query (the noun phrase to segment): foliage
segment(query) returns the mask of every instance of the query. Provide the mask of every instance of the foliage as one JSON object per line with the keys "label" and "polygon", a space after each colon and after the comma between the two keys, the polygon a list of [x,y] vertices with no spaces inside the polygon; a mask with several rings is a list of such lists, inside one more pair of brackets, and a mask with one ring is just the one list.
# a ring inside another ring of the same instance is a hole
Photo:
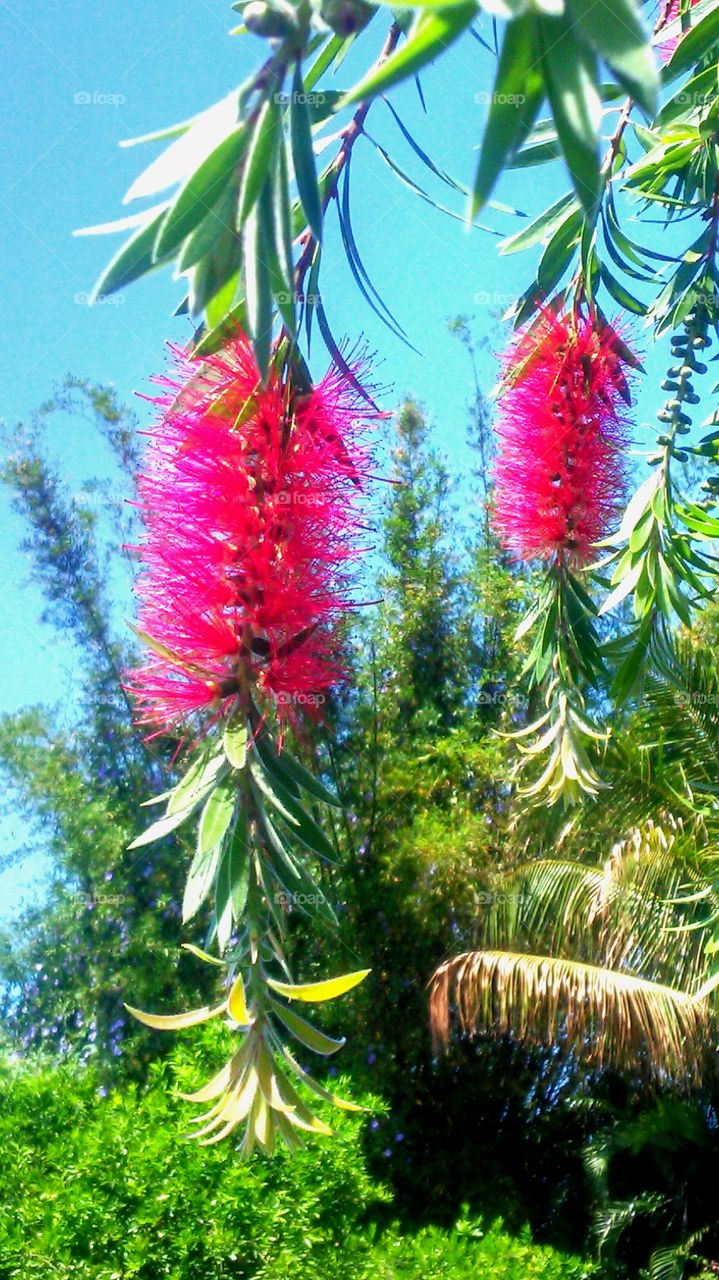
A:
{"label": "foliage", "polygon": [[[337,1138],[290,1159],[281,1153],[272,1161],[239,1162],[230,1145],[203,1154],[194,1144],[177,1143],[178,1106],[158,1084],[171,1073],[186,1086],[196,1077],[200,1052],[197,1044],[190,1058],[185,1050],[172,1061],[153,1065],[150,1089],[99,1090],[95,1071],[34,1061],[22,1068],[7,1061],[2,1065],[0,1126],[3,1203],[0,1212],[0,1275],[5,1280],[31,1280],[49,1274],[86,1280],[127,1280],[131,1277],[216,1278],[233,1276],[256,1280],[323,1275],[336,1278],[406,1275],[410,1277],[463,1276],[475,1265],[498,1280],[537,1275],[578,1280],[592,1271],[578,1260],[531,1244],[528,1235],[513,1241],[498,1224],[487,1228],[475,1217],[461,1219],[455,1230],[428,1229],[409,1234],[387,1221],[388,1191],[368,1174],[361,1142],[362,1119],[343,1118]],[[202,1045],[205,1051],[214,1047],[212,1036]]]}
{"label": "foliage", "polygon": [[[24,1045],[78,1051],[100,1059],[107,1071],[141,1072],[158,1045],[142,1029],[130,1026],[121,1002],[129,990],[140,1004],[150,990],[160,998],[179,984],[191,996],[204,989],[196,964],[185,961],[176,972],[183,848],[172,835],[153,850],[130,855],[126,848],[135,827],[137,809],[150,789],[160,788],[172,777],[171,750],[143,741],[120,683],[120,672],[131,662],[132,650],[117,634],[116,610],[128,591],[114,544],[119,529],[132,540],[132,507],[115,497],[117,490],[131,495],[137,462],[136,421],[111,390],[69,377],[29,422],[12,435],[2,477],[28,532],[24,545],[32,573],[45,599],[49,642],[70,642],[77,672],[72,707],[31,707],[3,716],[0,725],[0,763],[14,812],[22,815],[30,840],[11,855],[16,858],[37,847],[49,855],[52,870],[47,900],[4,928],[0,949],[5,1022]],[[110,463],[106,480],[91,479],[73,492],[47,452],[43,434],[54,419],[68,420],[85,421],[108,447]],[[152,957],[153,977],[147,971],[147,956]]]}

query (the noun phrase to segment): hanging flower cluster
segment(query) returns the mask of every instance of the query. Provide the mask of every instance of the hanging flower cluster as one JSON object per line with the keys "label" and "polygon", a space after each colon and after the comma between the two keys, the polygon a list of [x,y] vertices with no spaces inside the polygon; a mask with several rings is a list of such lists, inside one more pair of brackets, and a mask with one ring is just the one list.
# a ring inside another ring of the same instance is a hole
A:
{"label": "hanging flower cluster", "polygon": [[162,415],[153,430],[139,492],[147,538],[139,549],[144,566],[137,588],[141,604],[137,629],[152,651],[147,663],[132,674],[131,687],[139,702],[141,721],[166,728],[204,710],[217,711],[252,685],[259,700],[273,699],[280,715],[291,718],[298,707],[313,712],[341,673],[337,658],[337,623],[350,606],[348,561],[358,553],[361,525],[355,497],[361,492],[369,457],[359,438],[363,425],[378,414],[335,367],[317,386],[300,385],[287,366],[275,363],[263,387],[249,340],[239,332],[232,342],[200,365],[187,362],[183,352],[174,349],[177,376],[160,378]]}
{"label": "hanging flower cluster", "polygon": [[518,559],[558,560],[578,567],[590,558],[592,545],[602,538],[621,509],[625,475],[624,455],[628,429],[624,409],[629,400],[627,372],[632,358],[613,326],[576,313],[564,316],[545,308],[538,322],[519,334],[505,357],[505,386],[498,425],[499,451],[495,469],[495,527],[505,547]]}

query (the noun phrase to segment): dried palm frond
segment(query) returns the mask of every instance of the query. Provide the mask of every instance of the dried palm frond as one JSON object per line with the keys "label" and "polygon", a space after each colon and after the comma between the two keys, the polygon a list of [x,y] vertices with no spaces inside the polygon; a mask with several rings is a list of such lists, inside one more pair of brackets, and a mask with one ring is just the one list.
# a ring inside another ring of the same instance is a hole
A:
{"label": "dried palm frond", "polygon": [[471,951],[440,965],[431,979],[430,1016],[435,1049],[448,1047],[452,1008],[461,1033],[472,1035],[484,1032],[515,1033],[519,1038],[543,1043],[562,1038],[588,1062],[597,1066],[629,1067],[649,1076],[663,1074],[682,1080],[698,1080],[710,1016],[707,1000],[693,998],[686,992],[611,969],[561,958],[504,951]]}

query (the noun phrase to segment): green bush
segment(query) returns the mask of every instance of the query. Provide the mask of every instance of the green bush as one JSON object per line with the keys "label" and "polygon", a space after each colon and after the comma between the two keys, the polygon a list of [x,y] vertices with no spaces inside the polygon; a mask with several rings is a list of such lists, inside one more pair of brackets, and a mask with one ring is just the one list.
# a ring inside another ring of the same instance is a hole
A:
{"label": "green bush", "polygon": [[155,1067],[146,1093],[132,1087],[103,1096],[93,1072],[38,1062],[30,1066],[0,1064],[0,1280],[221,1280],[317,1280],[384,1280],[394,1276],[449,1280],[477,1273],[499,1280],[574,1278],[589,1273],[579,1261],[506,1235],[498,1224],[483,1233],[480,1222],[462,1219],[451,1233],[432,1227],[404,1235],[396,1223],[381,1230],[379,1220],[391,1216],[390,1192],[368,1174],[361,1144],[365,1116],[339,1115],[336,1138],[316,1141],[299,1155],[240,1163],[230,1143],[204,1149],[180,1139],[188,1108],[173,1097],[174,1087],[192,1088],[203,1078],[214,1037],[210,1034],[193,1045],[194,1061],[184,1052]]}

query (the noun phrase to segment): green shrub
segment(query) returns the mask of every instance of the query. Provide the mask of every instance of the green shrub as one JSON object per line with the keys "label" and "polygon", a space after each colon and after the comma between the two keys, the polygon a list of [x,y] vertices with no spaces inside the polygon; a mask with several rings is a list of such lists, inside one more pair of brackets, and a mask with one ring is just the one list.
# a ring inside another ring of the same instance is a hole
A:
{"label": "green shrub", "polygon": [[577,1278],[588,1273],[578,1261],[505,1234],[498,1223],[484,1233],[479,1222],[462,1219],[453,1232],[428,1227],[407,1235],[395,1224],[380,1231],[377,1218],[391,1214],[389,1191],[368,1175],[360,1140],[366,1116],[339,1115],[336,1138],[314,1142],[300,1155],[240,1163],[230,1143],[204,1149],[180,1139],[189,1109],[173,1097],[174,1087],[192,1088],[203,1078],[214,1046],[211,1033],[193,1046],[194,1060],[184,1051],[171,1062],[156,1064],[146,1093],[132,1087],[103,1096],[93,1072],[39,1062],[29,1066],[0,1064],[0,1280],[244,1280],[387,1280],[395,1276],[449,1280],[477,1273],[500,1280]]}

